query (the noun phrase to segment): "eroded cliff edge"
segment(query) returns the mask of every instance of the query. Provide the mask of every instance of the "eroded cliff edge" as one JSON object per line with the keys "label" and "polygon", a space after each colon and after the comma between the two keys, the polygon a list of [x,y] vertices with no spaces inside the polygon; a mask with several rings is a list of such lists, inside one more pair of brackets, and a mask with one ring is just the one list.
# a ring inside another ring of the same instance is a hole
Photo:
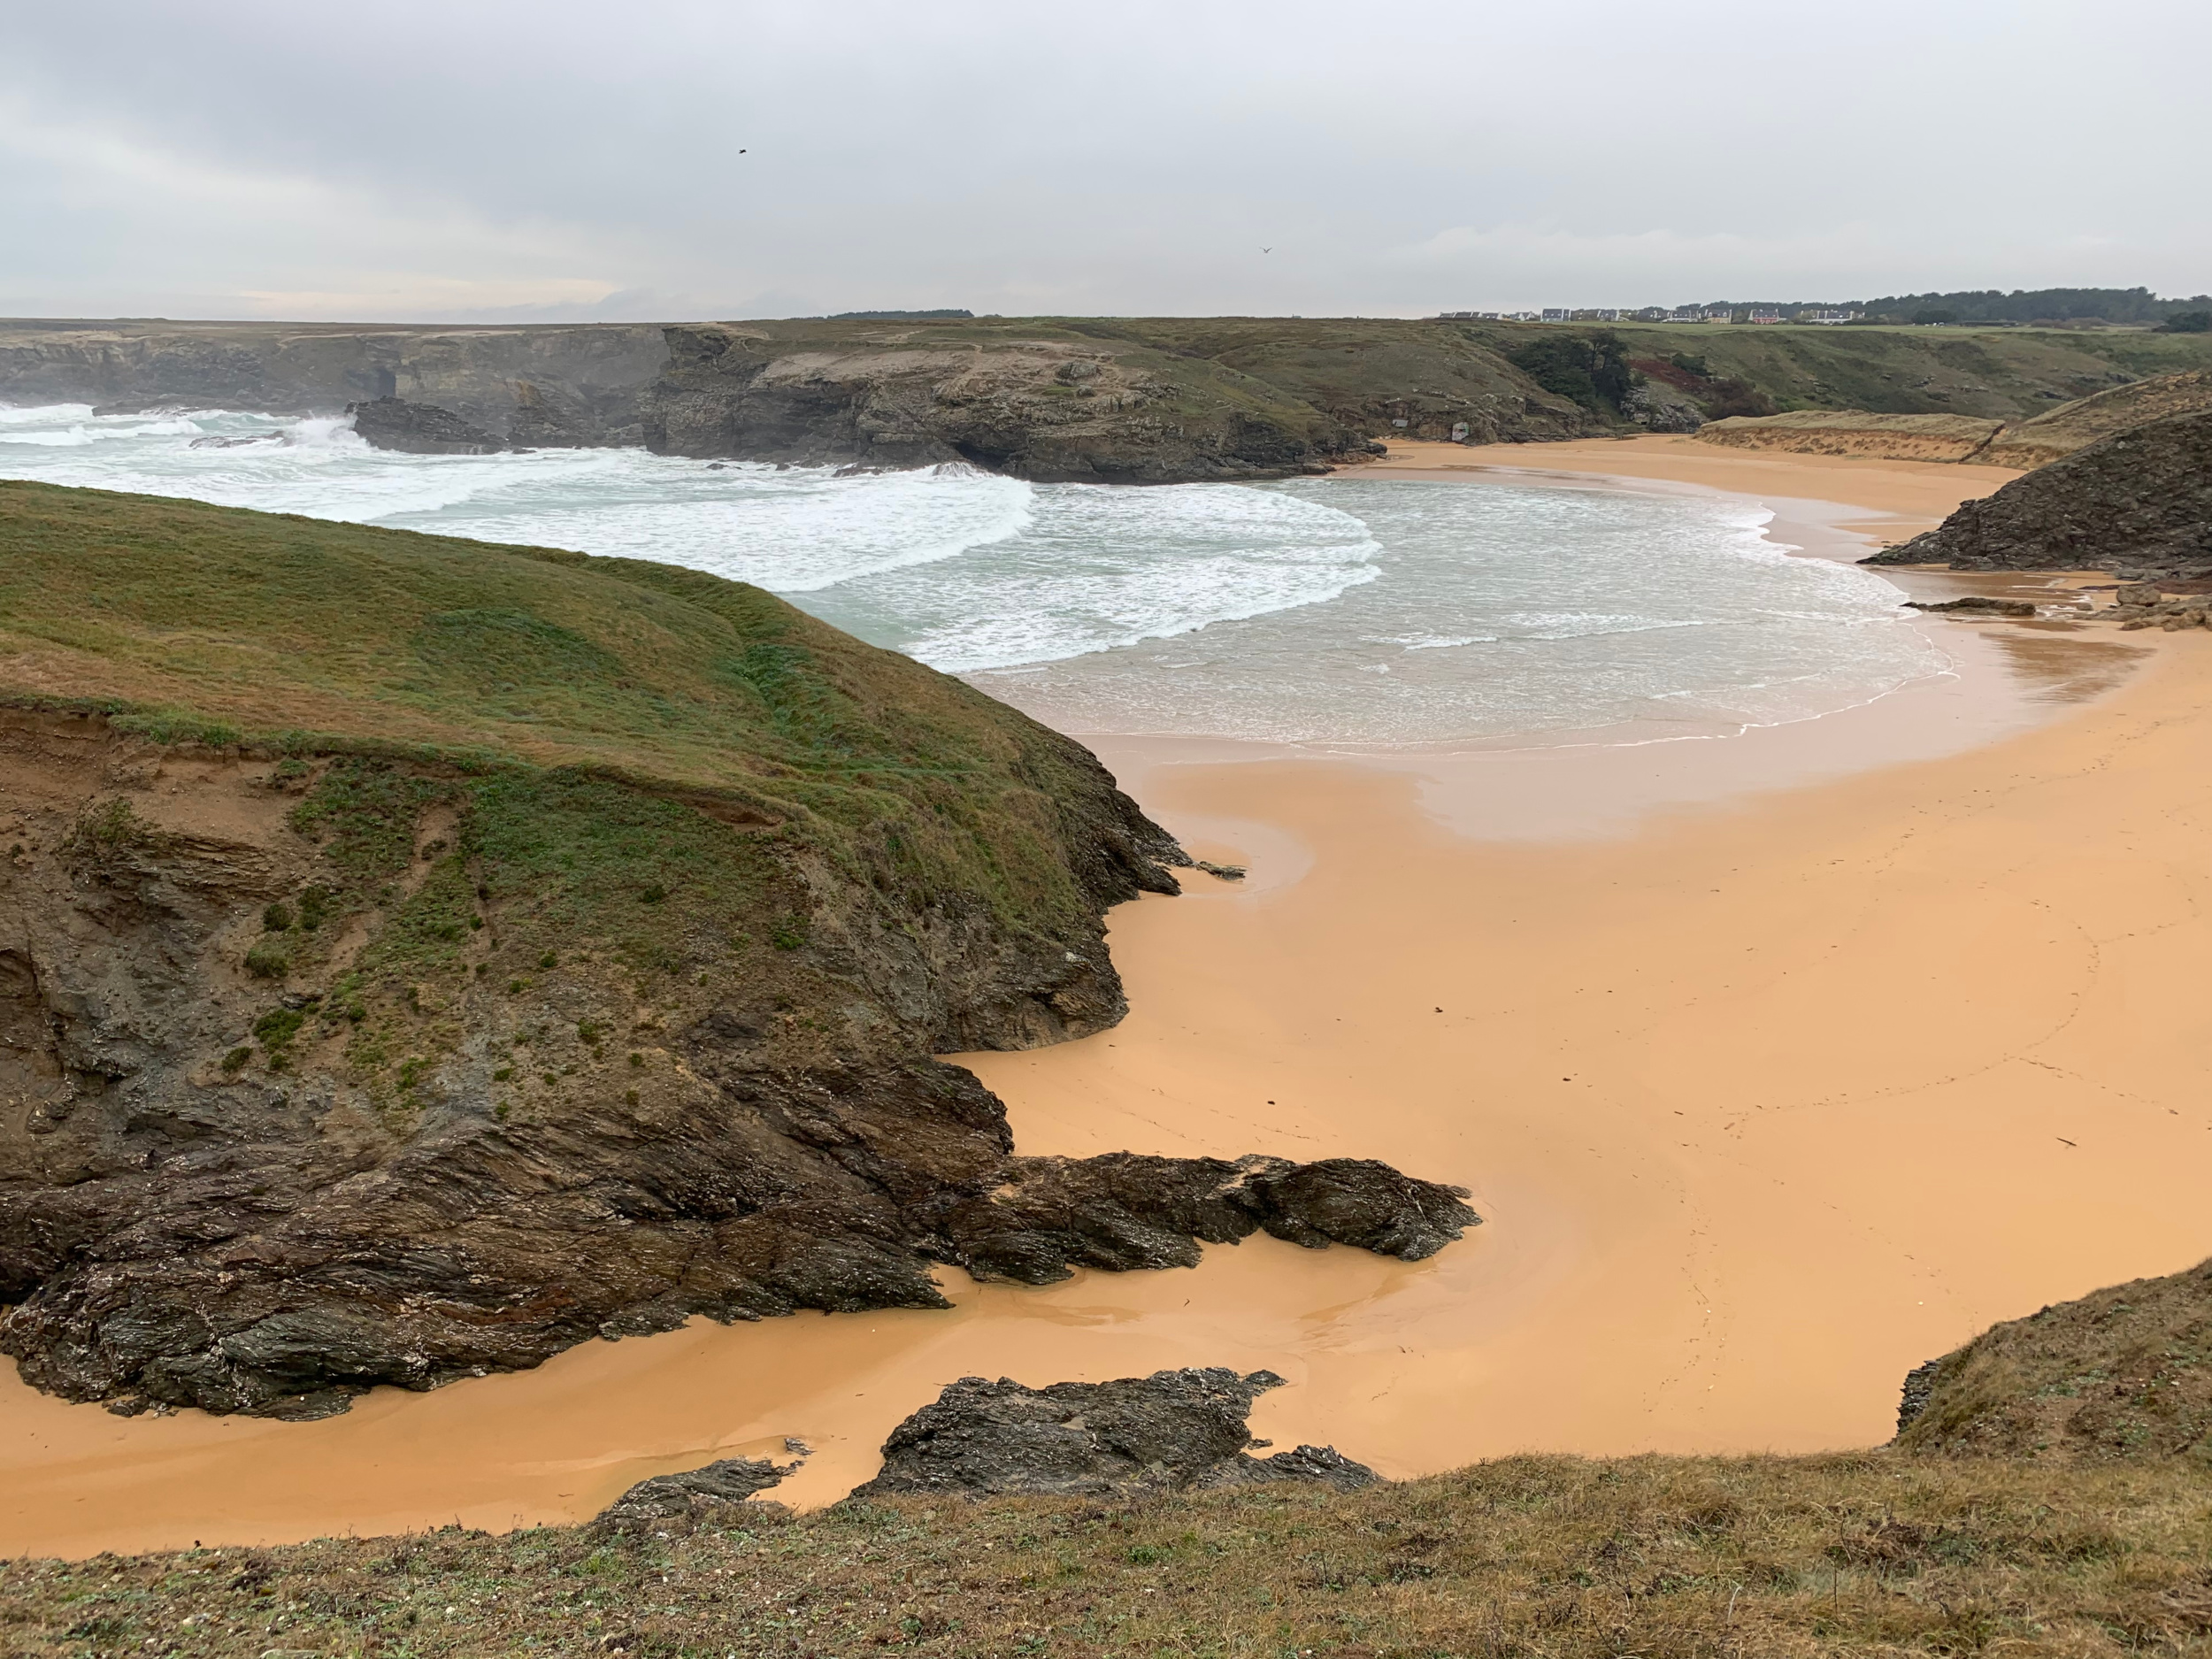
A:
{"label": "eroded cliff edge", "polygon": [[758,590],[671,568],[96,492],[4,482],[0,490],[0,1343],[35,1385],[81,1400],[311,1417],[380,1382],[419,1387],[540,1361],[583,1339],[821,1309],[942,1306],[931,1265],[1040,1283],[1072,1267],[1169,1267],[1253,1232],[1424,1256],[1474,1221],[1454,1192],[1363,1161],[1019,1158],[997,1099],[934,1052],[1048,1043],[1111,1025],[1125,1005],[1103,941],[1102,910],[1145,892],[1172,894],[1182,854],[1080,747],[950,678],[841,635]]}

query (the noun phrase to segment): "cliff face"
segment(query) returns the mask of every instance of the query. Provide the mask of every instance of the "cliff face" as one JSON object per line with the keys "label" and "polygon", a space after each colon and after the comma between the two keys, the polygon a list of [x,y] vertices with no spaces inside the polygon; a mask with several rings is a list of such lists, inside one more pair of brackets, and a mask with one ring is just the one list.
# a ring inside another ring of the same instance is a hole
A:
{"label": "cliff face", "polygon": [[2156,420],[2098,442],[2008,483],[1989,497],[1966,503],[1935,529],[1864,561],[1870,564],[1939,564],[1966,570],[2110,569],[2131,576],[2192,576],[2212,572],[2212,411]]}
{"label": "cliff face", "polygon": [[1173,893],[1181,853],[1081,748],[953,680],[840,634],[754,589],[684,571],[88,491],[0,482],[0,1344],[35,1386],[133,1411],[154,1405],[315,1417],[379,1382],[417,1387],[539,1362],[583,1339],[818,1310],[941,1306],[931,1263],[1033,1283],[1094,1267],[1167,1267],[1262,1228],[1297,1242],[1428,1255],[1474,1220],[1451,1193],[1370,1164],[1015,1156],[1000,1102],[935,1051],[1046,1044],[1111,1025],[1126,1006],[1103,941],[1102,910],[1142,892]]}
{"label": "cliff face", "polygon": [[1275,476],[1313,470],[1367,447],[1360,434],[1258,382],[1245,383],[1213,365],[1169,359],[1138,349],[1046,339],[989,338],[960,342],[887,338],[842,349],[799,349],[764,330],[726,326],[669,328],[671,364],[646,401],[645,430],[649,447],[674,454],[900,466],[958,459],[1038,480],[1136,482]]}
{"label": "cliff face", "polygon": [[667,360],[658,326],[596,326],[439,329],[252,324],[143,326],[0,325],[0,401],[19,403],[83,401],[103,408],[132,409],[180,404],[306,414],[338,414],[349,403],[391,396],[438,407],[517,443],[551,447],[641,442],[637,399]]}
{"label": "cliff face", "polygon": [[[984,319],[900,321],[810,319],[682,325],[414,328],[330,325],[0,322],[0,402],[83,401],[119,410],[181,404],[336,415],[349,405],[395,397],[411,410],[402,428],[455,421],[512,447],[640,444],[698,457],[895,466],[957,458],[1040,479],[1146,482],[1284,476],[1364,454],[1377,437],[1529,442],[1617,432],[1694,430],[1721,387],[1763,396],[1772,405],[2012,420],[2142,377],[2202,368],[2212,337],[1994,332],[1967,336],[1902,329],[1578,327],[1378,319]],[[1532,347],[1569,347],[1601,336],[1652,373],[1609,403],[1594,388],[1524,369]],[[2072,440],[2052,427],[2034,442]]]}

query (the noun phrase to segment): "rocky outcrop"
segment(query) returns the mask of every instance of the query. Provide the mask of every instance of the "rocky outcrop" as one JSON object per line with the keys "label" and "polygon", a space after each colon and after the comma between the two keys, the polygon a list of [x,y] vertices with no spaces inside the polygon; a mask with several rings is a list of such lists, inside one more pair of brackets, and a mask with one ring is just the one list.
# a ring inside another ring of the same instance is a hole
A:
{"label": "rocky outcrop", "polygon": [[1989,496],[1964,503],[1938,527],[1863,561],[1871,565],[1939,565],[1959,570],[2107,569],[2126,575],[2195,576],[2212,573],[2212,411],[2160,420],[2116,434],[2014,480]]}
{"label": "rocky outcrop", "polygon": [[2134,1462],[2170,1457],[2212,1459],[2212,1380],[2200,1359],[2212,1340],[2212,1261],[2177,1274],[2113,1286],[1991,1328],[1957,1350],[1914,1369],[1905,1379],[1898,1419],[1898,1449],[1923,1455],[1998,1457],[2076,1463]]}
{"label": "rocky outcrop", "polygon": [[601,1533],[687,1536],[702,1526],[733,1526],[781,1517],[788,1513],[780,1505],[755,1502],[757,1494],[772,1487],[799,1467],[798,1463],[778,1465],[764,1460],[737,1458],[716,1461],[697,1469],[650,1479],[633,1486],[592,1521],[593,1530]]}
{"label": "rocky outcrop", "polygon": [[[621,964],[585,950],[549,969],[529,918],[549,896],[485,845],[514,832],[488,800],[429,789],[423,816],[400,826],[403,850],[451,836],[487,898],[463,898],[494,972],[406,986],[398,996],[459,1033],[459,1050],[381,1102],[349,1056],[357,1032],[423,1023],[392,1012],[359,1023],[351,956],[326,956],[301,923],[316,902],[385,937],[408,908],[362,909],[342,872],[286,824],[292,797],[275,792],[250,839],[198,830],[232,796],[267,792],[267,764],[201,767],[146,753],[168,786],[162,822],[119,810],[96,780],[132,747],[93,742],[76,769],[24,768],[55,806],[15,820],[23,848],[5,887],[9,1087],[28,1111],[0,1130],[0,1294],[13,1302],[0,1340],[35,1386],[128,1409],[172,1404],[297,1417],[323,1416],[376,1383],[417,1387],[537,1363],[580,1340],[670,1330],[695,1314],[739,1322],[813,1309],[944,1308],[931,1264],[1034,1284],[1099,1270],[1194,1266],[1200,1240],[1230,1243],[1260,1229],[1313,1247],[1334,1240],[1412,1259],[1431,1254],[1475,1219],[1453,1192],[1363,1161],[1012,1157],[1002,1108],[968,1072],[926,1058],[930,1026],[909,1027],[833,949],[780,951],[728,992],[671,987],[641,1016]],[[1110,1025],[1122,1005],[1109,968],[1075,1001],[1005,953],[955,1009],[965,1043],[1011,1047]],[[339,765],[309,789],[307,805],[365,787],[411,794],[433,777]],[[1104,961],[1091,929],[1049,954]],[[1023,1011],[1042,995],[1058,1010],[1047,1037]],[[18,729],[16,752],[52,736]],[[804,906],[789,887],[770,910]]]}
{"label": "rocky outcrop", "polygon": [[348,405],[346,412],[354,419],[354,433],[373,448],[423,455],[480,455],[496,453],[510,446],[446,410],[388,396]]}
{"label": "rocky outcrop", "polygon": [[977,1276],[1042,1284],[1066,1278],[1074,1265],[1117,1271],[1196,1266],[1200,1242],[1235,1243],[1259,1231],[1312,1248],[1341,1243],[1406,1260],[1425,1259],[1480,1222],[1459,1189],[1410,1179],[1378,1162],[1339,1158],[1302,1164],[1279,1158],[1172,1158],[1117,1152],[1087,1159],[1016,1158],[1003,1167],[1001,1186],[991,1193],[948,1203],[932,1217],[949,1256]]}
{"label": "rocky outcrop", "polygon": [[956,460],[1041,480],[1146,482],[1269,477],[1324,470],[1328,461],[1365,450],[1365,438],[1256,384],[1233,402],[1203,382],[1222,378],[1210,368],[1181,364],[1178,376],[1132,349],[1015,337],[938,343],[887,339],[844,349],[794,349],[770,333],[733,325],[669,328],[670,365],[647,401],[644,421],[649,447],[674,454],[806,463],[902,466]]}
{"label": "rocky outcrop", "polygon": [[1947,614],[1982,618],[2032,618],[2037,615],[2038,608],[2033,602],[1983,595],[1969,595],[1947,601],[1936,603],[1906,602],[1906,608],[1933,614]]}
{"label": "rocky outcrop", "polygon": [[380,1384],[419,1388],[539,1363],[580,1340],[818,1310],[944,1307],[935,1268],[1040,1284],[1077,1269],[1169,1268],[1253,1233],[1423,1257],[1475,1221],[1455,1192],[1362,1160],[1018,1157],[1000,1102],[939,1052],[1047,1044],[1111,1026],[1126,1005],[1104,942],[1103,910],[1145,892],[1171,894],[1185,856],[1080,747],[948,677],[849,639],[756,590],[688,572],[144,498],[0,481],[0,1346],[35,1386],[127,1411],[177,1407],[314,1417]]}
{"label": "rocky outcrop", "polygon": [[1124,1499],[1286,1480],[1314,1482],[1348,1491],[1376,1482],[1375,1472],[1330,1448],[1304,1446],[1265,1458],[1252,1456],[1248,1419],[1255,1398],[1284,1380],[1271,1373],[1213,1368],[1174,1371],[1096,1384],[1061,1383],[1034,1390],[1005,1379],[964,1378],[898,1426],[885,1443],[883,1471],[852,1496],[1026,1494]]}
{"label": "rocky outcrop", "polygon": [[1707,425],[1701,407],[1684,391],[1664,380],[1647,380],[1632,388],[1621,403],[1622,413],[1632,422],[1651,433],[1694,434]]}
{"label": "rocky outcrop", "polygon": [[2149,592],[2139,599],[2124,596],[2110,609],[2094,613],[2096,620],[2118,624],[2123,632],[2155,628],[2169,632],[2212,626],[2212,597],[2203,591],[2168,596],[2159,592],[2155,584],[2137,585],[2137,592],[2148,586]]}

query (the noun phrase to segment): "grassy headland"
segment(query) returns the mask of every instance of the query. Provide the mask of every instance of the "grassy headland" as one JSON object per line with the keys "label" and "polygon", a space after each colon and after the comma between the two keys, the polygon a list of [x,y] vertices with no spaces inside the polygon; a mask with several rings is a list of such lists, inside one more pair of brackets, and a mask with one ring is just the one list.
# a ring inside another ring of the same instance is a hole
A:
{"label": "grassy headland", "polygon": [[1122,1507],[1040,1500],[855,1503],[787,1522],[764,1516],[676,1538],[601,1537],[589,1529],[422,1535],[126,1558],[0,1563],[0,1641],[12,1655],[477,1655],[534,1651],[648,1655],[1156,1655],[1383,1659],[1441,1655],[1529,1656],[1877,1654],[2087,1655],[2202,1652],[2212,1635],[2212,1508],[2200,1471],[2166,1464],[2080,1471],[1867,1454],[1800,1459],[1514,1459],[1350,1495],[1282,1486]]}
{"label": "grassy headland", "polygon": [[827,1307],[941,1306],[924,1262],[958,1254],[939,1233],[948,1206],[1000,1186],[1009,1136],[996,1100],[930,1052],[1048,1041],[1114,1023],[1125,1006],[1102,940],[1104,906],[1173,883],[1156,861],[1181,856],[1081,748],[949,677],[840,634],[756,588],[666,567],[100,492],[0,482],[0,759],[12,783],[7,891],[23,927],[5,958],[0,1076],[29,1112],[0,1125],[1,1344],[41,1387],[118,1405],[320,1414],[375,1379],[418,1386],[531,1363],[588,1336]]}

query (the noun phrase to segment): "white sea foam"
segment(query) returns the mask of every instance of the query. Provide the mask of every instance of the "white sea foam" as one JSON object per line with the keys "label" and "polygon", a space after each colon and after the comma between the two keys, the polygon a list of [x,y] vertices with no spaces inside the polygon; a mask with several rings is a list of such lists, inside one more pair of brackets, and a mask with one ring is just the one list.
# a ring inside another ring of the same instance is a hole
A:
{"label": "white sea foam", "polygon": [[[1188,732],[1324,742],[1432,742],[1659,720],[1689,731],[1797,718],[1849,705],[1941,665],[1924,634],[1901,621],[1897,591],[1866,571],[1792,557],[1763,538],[1767,516],[1727,500],[1522,488],[1438,489],[1357,478],[1138,488],[1029,483],[961,465],[841,478],[827,469],[709,464],[633,450],[560,449],[480,457],[416,457],[371,449],[342,419],[286,419],[212,409],[102,417],[84,403],[0,411],[0,473],[680,564],[768,587],[853,633],[984,682],[1071,728]],[[196,449],[204,437],[259,441]]]}
{"label": "white sea foam", "polygon": [[94,406],[83,403],[9,407],[0,406],[0,428],[17,426],[35,427],[67,426],[91,418],[94,413]]}

